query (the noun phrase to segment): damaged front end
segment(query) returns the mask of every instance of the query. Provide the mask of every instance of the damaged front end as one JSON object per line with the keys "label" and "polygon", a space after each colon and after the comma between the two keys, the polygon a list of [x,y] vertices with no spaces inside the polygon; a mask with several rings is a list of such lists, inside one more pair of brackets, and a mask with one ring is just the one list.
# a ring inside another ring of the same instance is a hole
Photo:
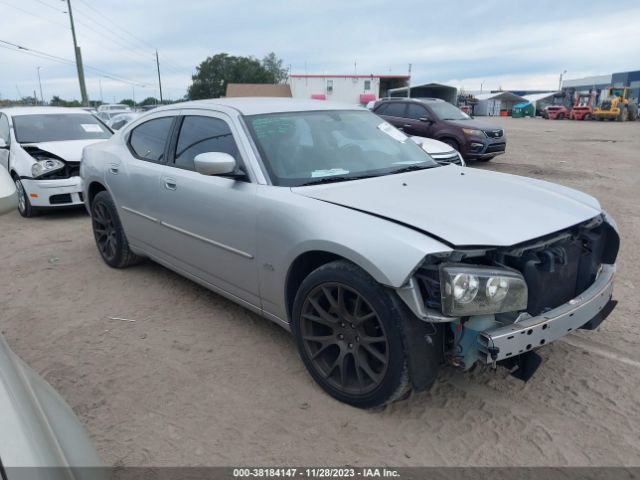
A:
{"label": "damaged front end", "polygon": [[533,350],[560,338],[578,328],[595,329],[613,309],[615,302],[611,300],[616,259],[619,248],[619,238],[615,224],[605,213],[586,222],[553,234],[510,247],[460,248],[448,253],[429,255],[403,288],[397,292],[417,317],[427,322],[443,324],[443,357],[449,363],[466,371],[477,364],[500,364],[511,369],[518,367],[518,375],[526,381],[541,362]]}
{"label": "damaged front end", "polygon": [[42,149],[34,145],[23,145],[22,148],[27,153],[35,160],[31,167],[31,176],[35,179],[67,179],[79,176],[80,162],[72,162],[64,159],[52,153]]}

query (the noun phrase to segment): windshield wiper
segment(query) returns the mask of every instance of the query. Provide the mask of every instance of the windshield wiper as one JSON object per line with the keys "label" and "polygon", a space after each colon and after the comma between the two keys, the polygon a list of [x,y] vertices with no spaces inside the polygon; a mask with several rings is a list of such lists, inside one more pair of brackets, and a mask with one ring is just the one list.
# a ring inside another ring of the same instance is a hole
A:
{"label": "windshield wiper", "polygon": [[307,186],[339,182],[371,178],[375,177],[377,175],[363,175],[361,176],[330,176],[324,177],[311,181],[304,183],[298,186]]}
{"label": "windshield wiper", "polygon": [[434,165],[410,165],[387,173],[388,175],[391,174],[405,173],[408,172],[420,170],[432,168],[439,166],[440,165],[436,164]]}

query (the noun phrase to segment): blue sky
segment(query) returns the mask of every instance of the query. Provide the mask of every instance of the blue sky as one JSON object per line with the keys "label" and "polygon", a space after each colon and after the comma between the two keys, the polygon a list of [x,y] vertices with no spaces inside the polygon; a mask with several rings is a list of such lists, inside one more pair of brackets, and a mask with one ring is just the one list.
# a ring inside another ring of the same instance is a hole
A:
{"label": "blue sky", "polygon": [[[448,83],[470,90],[487,89],[556,88],[560,71],[567,70],[566,78],[640,69],[640,2],[624,0],[613,2],[561,1],[518,2],[497,0],[436,2],[407,0],[403,2],[328,0],[323,1],[229,0],[146,0],[72,0],[79,44],[83,52],[90,98],[100,99],[100,84],[104,101],[135,96],[137,100],[158,94],[153,49],[159,48],[165,97],[178,98],[184,95],[195,66],[207,56],[220,52],[261,57],[273,50],[294,73],[405,73],[411,62],[413,82],[432,81]],[[0,0],[0,39],[66,59],[74,58],[65,0]],[[56,94],[66,98],[80,97],[74,66],[0,47],[0,98],[16,98],[38,89],[36,67],[40,66],[45,100]]]}

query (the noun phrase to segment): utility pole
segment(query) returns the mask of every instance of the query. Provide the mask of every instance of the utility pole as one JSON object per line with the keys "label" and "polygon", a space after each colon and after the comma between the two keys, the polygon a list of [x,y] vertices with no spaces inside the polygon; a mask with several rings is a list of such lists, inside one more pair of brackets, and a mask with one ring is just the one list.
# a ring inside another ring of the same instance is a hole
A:
{"label": "utility pole", "polygon": [[558,91],[561,91],[562,89],[563,76],[567,73],[567,70],[564,70],[561,74],[560,72],[559,83]]}
{"label": "utility pole", "polygon": [[70,21],[75,53],[76,63],[79,83],[82,100],[82,105],[88,106],[88,100],[85,82],[81,53],[80,47],[78,47],[77,42],[74,23],[73,18],[71,4],[71,0],[67,0],[68,10]]}
{"label": "utility pole", "polygon": [[160,98],[160,102],[162,105],[163,99],[162,88],[160,70],[158,51],[156,48],[156,58],[157,70],[159,86]]}
{"label": "utility pole", "polygon": [[103,92],[102,87],[101,78],[99,78],[99,84],[100,98],[100,102],[103,103]]}
{"label": "utility pole", "polygon": [[410,89],[411,87],[411,73],[412,65],[410,62],[408,65],[408,73],[407,92],[407,97],[408,99],[411,95]]}
{"label": "utility pole", "polygon": [[40,95],[42,105],[44,105],[43,93],[41,80],[40,71],[41,67],[39,66],[37,66],[37,72],[39,85]]}

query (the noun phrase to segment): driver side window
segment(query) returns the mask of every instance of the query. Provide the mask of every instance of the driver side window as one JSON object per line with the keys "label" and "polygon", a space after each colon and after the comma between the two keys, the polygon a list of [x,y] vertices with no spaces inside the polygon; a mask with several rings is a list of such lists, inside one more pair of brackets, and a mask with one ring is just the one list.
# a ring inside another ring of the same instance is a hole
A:
{"label": "driver side window", "polygon": [[195,170],[194,159],[198,154],[209,152],[220,152],[227,153],[235,158],[238,163],[240,161],[238,149],[228,124],[223,120],[217,118],[202,116],[185,116],[181,126],[175,152],[174,166],[190,170]]}

